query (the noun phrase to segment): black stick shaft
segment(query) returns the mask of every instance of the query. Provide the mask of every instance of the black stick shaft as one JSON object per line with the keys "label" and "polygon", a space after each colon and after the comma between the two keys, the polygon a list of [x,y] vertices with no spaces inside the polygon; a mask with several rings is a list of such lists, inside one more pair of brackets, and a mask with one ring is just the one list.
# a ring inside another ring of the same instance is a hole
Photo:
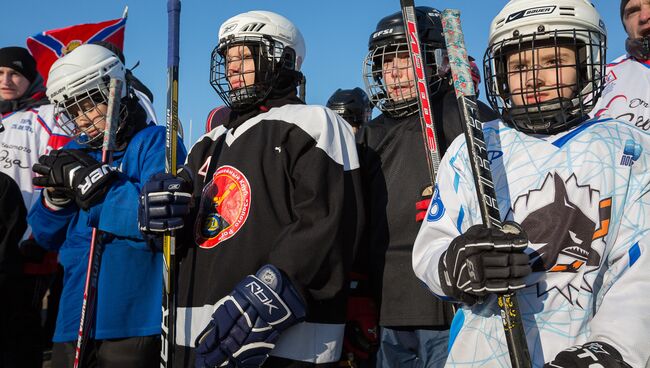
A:
{"label": "black stick shaft", "polygon": [[[167,101],[165,162],[166,172],[175,176],[177,172],[177,146],[179,121],[178,116],[178,106],[179,30],[181,5],[179,0],[168,0],[167,6],[168,16],[168,78]],[[176,239],[173,233],[166,233],[163,239],[163,253],[164,291],[162,307],[161,360],[161,367],[172,367],[176,332],[176,262],[175,245]]]}
{"label": "black stick shaft", "polygon": [[[484,224],[489,227],[502,228],[501,220],[484,139],[471,72],[460,21],[460,11],[448,9],[443,12],[443,25],[454,85],[461,115],[461,119],[465,122],[464,130],[482,217]],[[513,368],[531,368],[531,362],[524,328],[516,295],[512,294],[499,295],[498,300],[511,362]]]}

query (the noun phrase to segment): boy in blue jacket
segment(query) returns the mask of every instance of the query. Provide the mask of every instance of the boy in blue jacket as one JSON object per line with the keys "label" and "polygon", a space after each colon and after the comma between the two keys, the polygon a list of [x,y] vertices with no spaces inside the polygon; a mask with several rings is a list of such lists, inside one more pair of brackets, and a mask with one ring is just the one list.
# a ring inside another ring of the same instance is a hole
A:
{"label": "boy in blue jacket", "polygon": [[[137,204],[142,185],[154,174],[164,171],[165,129],[147,119],[145,99],[139,99],[125,79],[125,67],[115,54],[102,46],[89,44],[80,46],[53,64],[48,80],[47,94],[59,111],[61,128],[77,138],[62,149],[41,157],[33,169],[39,176],[34,179],[35,185],[45,186],[41,199],[30,211],[28,221],[32,225],[37,242],[48,249],[59,251],[60,262],[64,268],[64,285],[54,338],[52,367],[70,367],[73,363],[81,311],[92,227],[101,231],[104,251],[99,273],[93,347],[86,358],[100,366],[141,367],[155,367],[158,363],[161,314],[162,256],[150,248],[138,229],[137,218]],[[110,166],[101,162],[101,149],[106,121],[108,84],[111,77],[125,81],[122,91],[119,122],[116,134],[116,149]],[[184,160],[185,151],[181,144],[178,160]]]}

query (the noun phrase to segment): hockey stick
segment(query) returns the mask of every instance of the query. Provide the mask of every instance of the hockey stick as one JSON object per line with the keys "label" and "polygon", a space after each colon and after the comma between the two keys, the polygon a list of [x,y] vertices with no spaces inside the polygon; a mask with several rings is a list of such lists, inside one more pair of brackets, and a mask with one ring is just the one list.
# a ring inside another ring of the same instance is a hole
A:
{"label": "hockey stick", "polygon": [[[178,117],[178,83],[179,49],[179,29],[181,4],[179,0],[168,0],[167,4],[168,18],[168,71],[166,129],[165,163],[166,171],[176,177],[177,171],[177,146],[179,122]],[[173,233],[165,233],[163,240],[163,271],[164,293],[162,303],[161,346],[161,367],[171,367],[173,363],[173,356],[175,340],[176,306],[176,272],[175,237]]]}
{"label": "hockey stick", "polygon": [[440,154],[431,108],[427,79],[418,32],[414,4],[414,0],[400,0],[405,30],[409,47],[409,51],[415,76],[420,118],[424,143],[431,182],[433,186],[440,162]]}
{"label": "hockey stick", "polygon": [[[97,228],[93,228],[92,232],[86,276],[77,343],[75,351],[74,368],[78,368],[83,361],[84,353],[88,343],[92,329],[94,324],[97,300],[97,286],[104,246],[101,240],[101,234]],[[107,113],[105,118],[106,126],[105,124],[102,152],[102,163],[112,164],[112,153],[115,148],[115,134],[118,124],[118,120],[120,116],[120,104],[122,85],[122,81],[114,78],[110,80]]]}
{"label": "hockey stick", "polygon": [[[446,8],[443,12],[442,20],[447,49],[455,90],[464,127],[464,131],[482,218],[484,224],[489,228],[501,228],[502,224],[484,139],[470,67],[460,22],[460,11]],[[531,362],[517,299],[515,294],[505,294],[498,297],[498,302],[500,309],[511,362],[513,368],[531,368]]]}

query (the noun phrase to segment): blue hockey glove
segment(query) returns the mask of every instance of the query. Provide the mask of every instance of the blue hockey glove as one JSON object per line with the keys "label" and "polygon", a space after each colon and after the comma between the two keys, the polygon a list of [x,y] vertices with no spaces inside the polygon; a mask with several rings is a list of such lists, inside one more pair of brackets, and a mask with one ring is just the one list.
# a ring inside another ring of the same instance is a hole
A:
{"label": "blue hockey glove", "polygon": [[304,302],[287,277],[273,265],[265,265],[254,275],[249,275],[239,283],[231,294],[220,300],[210,322],[206,328],[196,339],[196,367],[234,366],[239,367],[258,367],[262,365],[282,332],[288,328],[304,320],[306,313]]}
{"label": "blue hockey glove", "polygon": [[571,347],[560,352],[553,361],[544,365],[544,368],[589,368],[596,367],[619,368],[631,368],[631,366],[624,361],[621,355],[615,348],[608,344],[603,342],[588,342],[588,343]]}
{"label": "blue hockey glove", "polygon": [[513,222],[504,222],[502,231],[495,228],[488,228],[484,225],[475,225],[471,227],[463,234],[455,238],[440,259],[439,272],[442,288],[446,295],[467,304],[474,304],[490,293],[507,293],[525,287],[524,278],[530,274],[532,270],[528,263],[529,258],[524,252],[528,245],[527,236],[521,227]]}
{"label": "blue hockey glove", "polygon": [[68,150],[52,150],[50,154],[39,157],[39,162],[33,165],[32,169],[36,173],[43,176],[33,178],[33,185],[53,188],[75,200],[78,206],[85,210],[89,209],[92,205],[103,199],[110,186],[111,182],[117,177],[116,168],[99,162],[82,150],[72,149]]}
{"label": "blue hockey glove", "polygon": [[184,225],[183,217],[190,213],[192,202],[192,175],[188,168],[182,167],[178,172],[178,176],[175,177],[170,174],[164,173],[160,173],[153,175],[143,187],[139,201],[138,218],[140,230],[144,233],[160,233],[182,228]]}

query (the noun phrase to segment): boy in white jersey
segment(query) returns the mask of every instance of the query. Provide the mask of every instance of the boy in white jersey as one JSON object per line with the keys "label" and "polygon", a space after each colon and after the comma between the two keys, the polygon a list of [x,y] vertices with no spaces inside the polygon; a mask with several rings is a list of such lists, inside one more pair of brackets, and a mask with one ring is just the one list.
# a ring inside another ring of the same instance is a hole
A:
{"label": "boy in white jersey", "polygon": [[561,7],[544,0],[511,0],[494,19],[484,62],[487,98],[503,120],[485,123],[483,129],[499,207],[509,232],[486,228],[482,222],[464,138],[457,139],[443,157],[431,206],[414,245],[413,262],[415,273],[438,297],[462,303],[451,329],[448,367],[511,367],[496,294],[516,291],[533,367],[645,367],[650,357],[650,298],[637,292],[650,287],[650,275],[647,271],[650,221],[650,163],[647,151],[650,135],[628,123],[611,119],[589,120],[587,115],[600,91],[604,71],[605,30],[599,14],[587,0],[564,0]]}
{"label": "boy in white jersey", "polygon": [[590,114],[591,116],[602,117],[608,116],[616,119],[628,121],[644,131],[650,131],[650,0],[622,0],[620,6],[620,13],[622,22],[628,37],[625,41],[626,54],[618,57],[607,65],[606,83],[601,97]]}

